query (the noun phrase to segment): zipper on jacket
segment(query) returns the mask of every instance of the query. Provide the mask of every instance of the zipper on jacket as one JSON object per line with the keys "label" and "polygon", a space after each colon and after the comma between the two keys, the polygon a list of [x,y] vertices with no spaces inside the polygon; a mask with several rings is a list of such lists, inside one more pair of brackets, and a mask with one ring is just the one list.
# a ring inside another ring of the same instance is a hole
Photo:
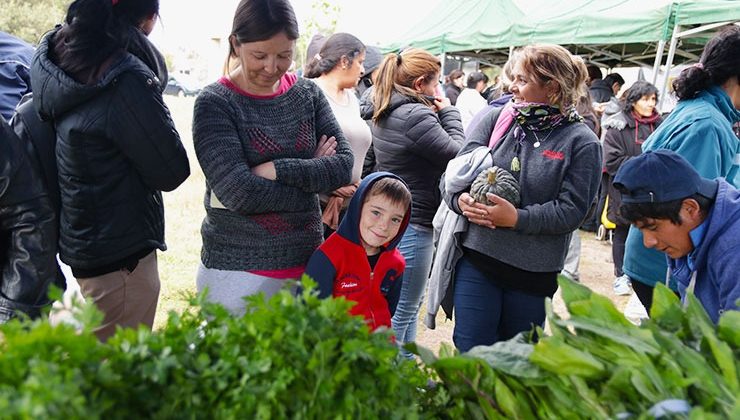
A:
{"label": "zipper on jacket", "polygon": [[[372,325],[376,327],[377,327],[375,316],[375,310],[374,305],[370,305],[370,313],[372,320]],[[374,287],[374,269],[371,269],[370,274],[370,285],[371,289],[370,290],[372,294],[372,287]],[[369,266],[369,261],[368,264]],[[377,267],[377,262],[376,265]]]}

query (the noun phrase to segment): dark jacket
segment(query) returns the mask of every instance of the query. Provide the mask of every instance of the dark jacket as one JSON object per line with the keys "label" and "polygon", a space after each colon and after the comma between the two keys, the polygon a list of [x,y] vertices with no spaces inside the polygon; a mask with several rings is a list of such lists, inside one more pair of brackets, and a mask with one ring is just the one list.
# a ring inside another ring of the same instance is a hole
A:
{"label": "dark jacket", "polygon": [[740,192],[722,178],[717,178],[718,189],[712,205],[702,225],[694,229],[704,232],[690,254],[677,260],[671,258],[667,258],[672,277],[676,280],[681,297],[685,299],[692,276],[696,271],[696,279],[694,293],[715,324],[723,313],[730,310],[739,310],[737,303],[740,299],[740,283],[737,276],[740,271],[740,201]]}
{"label": "dark jacket", "polygon": [[7,121],[11,117],[16,106],[23,95],[31,91],[31,85],[29,73],[29,68],[34,51],[32,46],[21,40],[4,32],[0,31],[0,117]]}
{"label": "dark jacket", "polygon": [[406,209],[406,214],[397,234],[382,250],[375,266],[371,270],[366,252],[362,244],[359,225],[366,194],[374,182],[386,177],[399,178],[390,173],[376,172],[365,178],[358,188],[337,231],[330,236],[314,253],[307,264],[306,273],[318,283],[321,297],[340,296],[358,303],[349,311],[355,315],[362,315],[373,330],[381,326],[391,327],[391,318],[395,310],[400,294],[405,261],[397,247],[409,223],[410,209]]}
{"label": "dark jacket", "polygon": [[[447,107],[436,113],[428,106],[419,102],[414,98],[394,93],[391,99],[390,107],[377,123],[372,123],[373,147],[376,161],[375,170],[390,172],[400,176],[409,187],[412,194],[412,208],[411,223],[431,227],[433,218],[441,201],[441,197],[438,186],[440,177],[446,168],[448,161],[456,156],[465,139],[459,111],[453,107]],[[361,108],[364,119],[371,119],[374,107],[369,103],[362,103]]]}
{"label": "dark jacket", "polygon": [[593,102],[600,103],[608,102],[613,96],[615,96],[611,86],[607,84],[604,80],[600,79],[593,81],[589,89],[589,93]]}
{"label": "dark jacket", "polygon": [[444,85],[445,93],[445,95],[450,101],[453,106],[457,104],[456,103],[458,97],[462,90],[463,89],[457,86],[452,83],[451,83]]}
{"label": "dark jacket", "polygon": [[661,122],[660,117],[654,124],[639,124],[631,114],[623,111],[607,119],[604,127],[605,133],[603,145],[604,165],[609,178],[608,183],[608,195],[609,199],[607,211],[608,219],[618,225],[629,226],[630,223],[619,214],[619,208],[621,204],[621,195],[612,184],[613,179],[617,171],[626,160],[642,153],[642,144]]}
{"label": "dark jacket", "polygon": [[60,198],[55,151],[56,145],[56,135],[52,122],[41,120],[33,104],[33,94],[27,94],[20,102],[10,122],[10,126],[21,141],[30,163],[34,168],[35,173],[41,175],[45,189],[58,218],[60,209]]}
{"label": "dark jacket", "polygon": [[46,194],[40,177],[29,163],[21,143],[4,120],[0,119],[0,323],[6,322],[20,311],[34,318],[39,315],[41,307],[48,304],[47,293],[48,285],[54,282],[57,276],[56,247],[48,244],[55,244],[57,240],[56,217]]}
{"label": "dark jacket", "polygon": [[50,57],[50,48],[54,39],[55,31],[43,38],[34,57],[31,69],[32,83],[39,88],[35,93],[34,104],[42,117],[53,120],[57,135],[56,157],[61,195],[60,257],[76,271],[84,271],[90,276],[111,272],[130,264],[130,259],[156,248],[164,250],[164,213],[161,191],[172,191],[189,176],[188,158],[161,94],[161,86],[153,71],[140,59],[128,52],[120,52],[95,83],[81,84],[55,64]]}
{"label": "dark jacket", "polygon": [[[561,271],[572,233],[583,221],[596,195],[600,177],[602,159],[600,146],[594,133],[583,123],[563,123],[552,131],[548,140],[539,148],[533,148],[534,136],[526,132],[526,137],[517,150],[518,139],[515,135],[515,123],[492,151],[493,165],[508,169],[515,156],[521,161],[521,171],[510,171],[520,184],[521,202],[516,225],[512,228],[502,228],[492,229],[471,223],[463,238],[462,246],[521,270],[542,273]],[[486,116],[469,136],[459,155],[464,155],[481,146],[487,146],[497,118],[502,110],[496,109]],[[444,191],[444,198],[451,210],[461,214],[458,202],[461,193],[450,194]],[[521,284],[523,290],[530,285]]]}

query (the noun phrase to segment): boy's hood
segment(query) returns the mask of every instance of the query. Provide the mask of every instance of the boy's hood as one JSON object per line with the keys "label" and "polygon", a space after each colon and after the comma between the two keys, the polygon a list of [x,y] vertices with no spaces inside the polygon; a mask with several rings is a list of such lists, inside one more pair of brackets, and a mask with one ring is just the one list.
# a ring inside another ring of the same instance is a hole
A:
{"label": "boy's hood", "polygon": [[[365,196],[373,183],[383,178],[389,177],[397,179],[405,183],[401,178],[394,174],[387,172],[377,172],[371,174],[364,178],[351,200],[344,217],[341,222],[336,233],[348,240],[362,246],[359,230],[359,223]],[[411,211],[411,204],[409,203],[402,223],[396,236],[386,245],[386,249],[394,249],[400,241],[409,223]]]}

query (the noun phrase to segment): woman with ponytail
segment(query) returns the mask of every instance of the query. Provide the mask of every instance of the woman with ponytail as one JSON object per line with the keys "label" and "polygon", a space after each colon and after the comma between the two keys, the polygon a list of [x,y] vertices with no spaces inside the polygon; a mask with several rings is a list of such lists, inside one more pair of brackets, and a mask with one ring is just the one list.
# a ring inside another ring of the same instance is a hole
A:
{"label": "woman with ponytail", "polygon": [[104,314],[104,322],[95,334],[104,341],[115,332],[116,327],[152,326],[156,310],[160,286],[156,250],[165,250],[164,233],[164,214],[161,191],[172,191],[189,176],[189,161],[161,94],[168,77],[163,57],[147,39],[157,19],[159,6],[158,0],[76,0],[69,7],[64,24],[44,36],[34,57],[31,70],[35,106],[43,118],[53,121],[57,137],[56,154],[61,197],[59,252],[62,261],[70,266],[84,296],[93,301]]}
{"label": "woman with ponytail", "polygon": [[[740,187],[740,144],[731,126],[740,120],[740,27],[733,25],[722,30],[708,42],[698,63],[684,70],[673,83],[674,90],[679,99],[677,106],[642,146],[642,151],[665,149],[674,151],[689,161],[702,177],[712,179],[723,176],[734,187]],[[666,281],[669,276],[665,255],[659,250],[644,248],[642,233],[632,225],[627,238],[623,267],[624,273],[631,278],[633,288],[649,313],[652,302],[652,294],[655,284]],[[676,285],[671,281],[670,286],[676,291]]]}
{"label": "woman with ponytail", "polygon": [[[372,103],[363,110],[363,117],[374,121],[371,126],[376,163],[375,170],[391,172],[401,177],[408,185],[412,194],[412,210],[410,224],[398,247],[407,262],[400,298],[392,322],[398,344],[403,344],[415,341],[418,314],[426,284],[433,252],[432,229],[432,220],[441,200],[438,186],[440,177],[449,162],[459,151],[464,140],[464,135],[459,111],[437,92],[441,68],[439,59],[422,49],[408,49],[400,53],[387,55],[380,66],[372,98]],[[412,357],[411,353],[401,350],[406,357]]]}
{"label": "woman with ponytail", "polygon": [[366,47],[359,39],[348,33],[337,33],[325,40],[319,52],[312,57],[308,57],[308,64],[306,68],[305,77],[313,80],[323,92],[343,133],[349,142],[354,158],[351,183],[332,192],[328,195],[321,196],[325,237],[337,229],[342,209],[346,208],[360,181],[364,160],[371,141],[370,128],[360,115],[360,105],[354,90],[364,73],[364,66]]}
{"label": "woman with ponytail", "polygon": [[515,103],[490,111],[470,133],[460,155],[468,154],[482,146],[489,147],[493,141],[491,153],[493,165],[506,170],[517,180],[520,190],[520,203],[516,206],[498,195],[487,193],[487,199],[494,205],[486,205],[475,201],[468,192],[444,194],[445,201],[451,210],[466,217],[470,223],[461,238],[462,256],[455,265],[453,298],[455,322],[453,340],[458,350],[465,352],[478,345],[488,345],[511,338],[518,333],[543,325],[545,318],[545,298],[553,296],[557,288],[557,277],[563,266],[571,236],[582,222],[595,198],[601,174],[601,149],[597,137],[575,110],[575,103],[586,91],[586,67],[582,60],[558,45],[536,45],[524,47],[514,55],[510,90]]}

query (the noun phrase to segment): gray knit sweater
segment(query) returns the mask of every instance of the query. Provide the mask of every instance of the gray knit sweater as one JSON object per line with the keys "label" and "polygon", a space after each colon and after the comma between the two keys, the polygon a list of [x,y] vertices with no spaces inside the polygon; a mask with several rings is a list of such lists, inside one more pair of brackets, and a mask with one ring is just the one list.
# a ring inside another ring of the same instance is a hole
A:
{"label": "gray knit sweater", "polygon": [[[219,83],[208,85],[196,99],[193,120],[193,137],[196,154],[206,178],[206,192],[204,202],[207,214],[201,228],[203,243],[201,258],[205,267],[226,270],[277,270],[304,265],[322,240],[320,213],[317,193],[331,191],[350,183],[353,158],[351,150],[334,117],[327,100],[314,83],[301,78],[285,93],[272,99],[255,99],[235,92]],[[336,156],[313,158],[318,138],[323,134],[337,137]],[[278,180],[273,181],[253,175],[250,168],[268,161],[274,162]]]}
{"label": "gray knit sweater", "polygon": [[[595,197],[601,173],[601,151],[598,138],[584,123],[565,123],[554,130],[538,149],[533,147],[535,136],[529,132],[520,147],[518,158],[521,163],[521,171],[512,173],[521,186],[521,204],[518,210],[518,220],[515,227],[491,229],[470,223],[468,231],[464,236],[462,245],[520,269],[535,272],[553,272],[562,270],[571,234],[582,222]],[[482,145],[487,145],[500,109],[495,109],[482,120],[469,136],[459,155],[465,154]],[[495,147],[493,153],[493,164],[509,171],[515,153],[517,141],[513,135],[512,129]],[[453,211],[461,213],[457,202],[460,194],[449,194],[443,191],[444,199]]]}

